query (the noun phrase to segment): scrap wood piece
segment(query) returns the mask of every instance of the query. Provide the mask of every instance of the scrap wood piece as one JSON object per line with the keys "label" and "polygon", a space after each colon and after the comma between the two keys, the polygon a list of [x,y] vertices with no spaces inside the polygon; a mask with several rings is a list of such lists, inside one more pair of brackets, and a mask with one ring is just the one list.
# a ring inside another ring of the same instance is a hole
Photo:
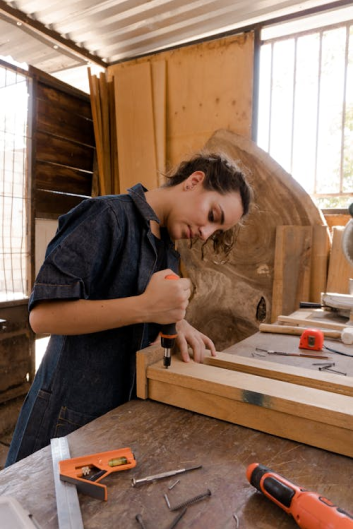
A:
{"label": "scrap wood piece", "polygon": [[286,226],[277,226],[276,231],[276,236],[274,262],[274,274],[273,281],[271,321],[274,322],[280,314],[291,314],[299,305],[300,301],[309,300],[310,296],[311,261],[312,245],[312,226],[298,226],[288,225]]}
{"label": "scrap wood piece", "polygon": [[[352,435],[353,427],[353,397],[346,394],[339,394],[340,381],[335,383],[331,374],[316,373],[318,379],[326,385],[327,390],[304,386],[285,379],[289,376],[289,369],[284,366],[264,366],[264,361],[240,357],[226,360],[254,368],[260,373],[262,369],[266,376],[241,372],[193,362],[185,363],[173,355],[172,366],[167,371],[162,364],[163,350],[159,345],[137,352],[137,356],[146,356],[137,362],[137,377],[140,381],[137,397],[148,398],[183,408],[216,418],[339,453],[353,457]],[[290,367],[294,374],[292,380],[298,382],[301,377],[306,378],[306,369]],[[268,376],[271,370],[279,373],[282,369],[283,379],[277,380]],[[351,378],[341,383],[351,391]],[[218,353],[220,361],[224,361],[223,357],[233,356],[226,353]],[[329,391],[331,382],[337,392]],[[314,375],[312,371],[307,379]],[[143,389],[141,395],[139,387]]]}
{"label": "scrap wood piece", "polygon": [[310,310],[306,309],[307,310],[299,310],[289,315],[279,315],[277,319],[279,323],[294,325],[308,326],[319,327],[323,329],[342,330],[348,326],[348,318],[344,322],[344,318],[340,317],[333,313],[319,309]]}
{"label": "scrap wood piece", "polygon": [[353,275],[353,268],[348,261],[345,256],[342,249],[342,239],[344,228],[343,226],[334,226],[332,229],[332,244],[330,256],[328,275],[326,292],[349,294],[349,280]]}

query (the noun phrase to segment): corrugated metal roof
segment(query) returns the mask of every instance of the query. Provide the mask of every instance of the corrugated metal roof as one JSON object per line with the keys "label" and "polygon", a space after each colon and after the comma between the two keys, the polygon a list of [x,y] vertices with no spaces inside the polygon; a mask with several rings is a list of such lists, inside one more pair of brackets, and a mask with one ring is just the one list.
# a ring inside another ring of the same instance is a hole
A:
{"label": "corrugated metal roof", "polygon": [[[13,57],[16,61],[30,64],[48,73],[52,73],[85,65],[89,59],[109,64],[169,47],[219,34],[275,18],[325,6],[331,7],[342,4],[342,0],[286,0],[282,1],[268,0],[116,0],[20,0],[12,2],[0,0],[0,55]],[[9,9],[26,15],[26,19],[17,17]],[[73,46],[65,46],[65,42]]]}

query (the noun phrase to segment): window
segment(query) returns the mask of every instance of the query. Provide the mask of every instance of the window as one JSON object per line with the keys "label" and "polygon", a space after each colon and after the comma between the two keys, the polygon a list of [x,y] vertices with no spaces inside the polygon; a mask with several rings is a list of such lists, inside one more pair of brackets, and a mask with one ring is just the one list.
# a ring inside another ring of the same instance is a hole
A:
{"label": "window", "polygon": [[312,197],[320,208],[346,208],[353,200],[353,12],[350,8],[332,13],[318,16],[263,29],[261,35],[260,64],[259,107],[257,134],[257,144],[265,150],[288,172],[293,176]]}
{"label": "window", "polygon": [[28,228],[29,222],[30,202],[28,188],[28,143],[30,139],[28,133],[28,98],[29,81],[25,73],[20,73],[18,68],[0,62],[0,225],[0,302],[18,300],[28,297],[29,246],[28,242],[29,232]]}

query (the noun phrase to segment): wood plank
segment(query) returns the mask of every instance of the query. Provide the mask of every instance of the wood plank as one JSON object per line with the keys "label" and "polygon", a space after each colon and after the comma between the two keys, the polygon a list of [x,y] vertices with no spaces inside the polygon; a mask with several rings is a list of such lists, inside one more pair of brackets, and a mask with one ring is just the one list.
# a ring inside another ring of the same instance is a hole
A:
{"label": "wood plank", "polygon": [[329,258],[330,246],[331,246],[329,233],[327,226],[317,224],[312,226],[312,241],[311,264],[310,291],[310,300],[317,303],[321,302],[321,293],[326,291]]}
{"label": "wood plank", "polygon": [[137,182],[141,183],[148,189],[158,186],[157,177],[157,167],[155,147],[155,136],[153,110],[151,67],[149,63],[129,66],[115,73],[115,98],[118,154],[120,189],[122,193]]}
{"label": "wood plank", "polygon": [[59,138],[55,136],[37,131],[36,136],[36,141],[37,161],[51,162],[74,168],[88,171],[92,171],[93,164],[94,148],[77,143],[63,138]]}
{"label": "wood plank", "polygon": [[158,175],[157,174],[158,184],[161,185],[165,182],[165,178],[163,176],[166,170],[166,135],[167,113],[167,103],[166,98],[167,92],[166,61],[164,60],[151,63],[152,73],[153,110],[155,136],[156,159]]}
{"label": "wood plank", "polygon": [[148,389],[147,368],[151,365],[162,359],[164,355],[164,351],[158,343],[149,347],[146,354],[145,350],[138,351],[136,354],[136,386],[137,396],[142,399],[148,399]]}
{"label": "wood plank", "polygon": [[342,250],[342,239],[344,227],[340,226],[334,226],[332,229],[332,246],[330,256],[327,285],[327,292],[349,294],[349,279],[353,277],[353,266],[351,266],[345,257]]}
{"label": "wood plank", "polygon": [[54,191],[73,194],[89,196],[91,195],[92,183],[92,172],[86,171],[81,171],[77,169],[64,166],[53,163],[39,161],[35,163],[36,188],[48,191]]}
{"label": "wood plank", "polygon": [[311,445],[353,457],[353,446],[351,442],[353,434],[353,377],[339,378],[335,375],[297,367],[223,353],[218,353],[216,358],[207,356],[204,364],[186,363],[174,355],[171,367],[167,370],[163,365],[163,360],[154,361],[156,357],[162,358],[163,350],[159,345],[139,352],[140,357],[137,364],[138,397],[151,399],[175,406],[179,406],[198,413]]}
{"label": "wood plank", "polygon": [[154,380],[150,382],[149,391],[151,399],[225,421],[284,438],[289,439],[351,457],[353,458],[352,431],[344,428],[337,428],[324,422],[319,422],[273,410],[263,408],[243,402],[237,402],[225,397],[184,387],[174,386],[169,383]]}
{"label": "wood plank", "polygon": [[[58,88],[58,85],[54,86],[50,86],[41,79],[38,80],[36,94],[38,99],[49,102],[55,107],[65,109],[78,116],[82,116],[88,119],[92,120],[92,114],[88,95],[82,92],[80,95],[76,92],[71,94],[64,90]],[[72,88],[63,83],[63,87],[65,90],[69,90]],[[51,77],[50,81],[56,82],[55,78]]]}
{"label": "wood plank", "polygon": [[310,299],[311,252],[312,244],[312,226],[287,226],[277,226],[276,231],[272,301],[271,319],[273,323],[280,314],[291,314],[299,305],[300,301],[306,301]]}
{"label": "wood plank", "polygon": [[278,316],[278,322],[287,324],[304,326],[309,327],[318,327],[323,329],[342,330],[347,327],[348,322],[348,318],[339,317],[334,313],[329,311],[325,311],[321,309],[309,310],[298,310],[288,316],[286,315],[282,315]]}
{"label": "wood plank", "polygon": [[92,124],[92,120],[80,115],[73,113],[71,109],[66,109],[55,107],[51,102],[38,99],[37,104],[37,131],[45,132],[93,147],[95,144]]}
{"label": "wood plank", "polygon": [[207,356],[203,364],[212,366],[256,375],[292,383],[335,393],[337,393],[353,397],[353,377],[337,377],[337,375],[303,368],[291,365],[287,365],[254,358],[249,358],[227,353],[217,352],[217,357]]}
{"label": "wood plank", "polygon": [[[149,388],[148,393],[150,398],[150,384],[152,380],[166,383],[174,387],[184,387],[210,395],[211,400],[214,396],[223,397],[232,401],[250,404],[259,410],[263,408],[280,412],[349,430],[353,431],[353,398],[348,396],[258,376],[205,365],[192,362],[186,363],[179,359],[173,357],[172,368],[165,369],[161,360],[147,368],[147,376],[149,380]],[[203,413],[207,415],[210,411],[210,403],[204,405]],[[351,449],[353,455],[353,445]]]}
{"label": "wood plank", "polygon": [[[259,325],[259,332],[266,332],[276,334],[301,335],[307,327],[294,326],[279,324],[280,325],[272,324],[265,324],[263,323]],[[341,337],[341,332],[337,330],[330,330],[324,329],[322,330],[324,337],[340,339]]]}
{"label": "wood plank", "polygon": [[91,75],[91,71],[88,67],[88,72],[90,91],[90,98],[92,110],[94,132],[96,147],[96,151],[98,170],[98,186],[100,195],[106,195],[104,167],[103,159],[104,160],[103,140],[102,133],[102,121],[100,109],[99,86],[96,76]]}

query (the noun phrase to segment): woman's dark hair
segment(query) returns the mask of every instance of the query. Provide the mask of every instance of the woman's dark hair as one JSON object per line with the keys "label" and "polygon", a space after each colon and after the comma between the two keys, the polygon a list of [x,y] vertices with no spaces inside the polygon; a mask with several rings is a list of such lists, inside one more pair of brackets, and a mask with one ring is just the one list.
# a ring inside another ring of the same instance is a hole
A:
{"label": "woman's dark hair", "polygon": [[[196,171],[201,171],[206,175],[202,183],[205,190],[215,191],[222,195],[234,192],[239,192],[243,208],[243,213],[242,218],[248,214],[253,197],[253,192],[244,174],[236,164],[224,154],[216,153],[205,153],[201,152],[190,159],[181,163],[174,171],[166,175],[167,181],[164,185],[168,187],[180,184]],[[235,242],[235,230],[232,228],[228,230],[215,232],[211,238],[214,250],[217,254],[221,252],[227,256],[231,250]]]}

